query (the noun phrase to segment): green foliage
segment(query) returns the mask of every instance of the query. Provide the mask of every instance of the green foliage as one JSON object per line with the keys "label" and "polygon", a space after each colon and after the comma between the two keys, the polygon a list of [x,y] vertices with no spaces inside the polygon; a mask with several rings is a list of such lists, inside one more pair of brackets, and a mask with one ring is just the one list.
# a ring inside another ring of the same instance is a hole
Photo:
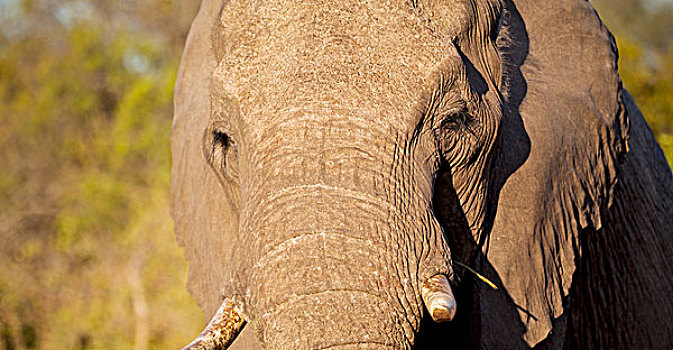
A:
{"label": "green foliage", "polygon": [[[176,39],[159,36],[153,30],[121,25],[138,21],[117,8],[117,19],[101,22],[91,1],[91,12],[85,17],[73,17],[65,23],[45,21],[44,26],[25,25],[21,30],[4,31],[0,37],[0,161],[0,230],[4,244],[0,249],[0,335],[7,349],[117,348],[156,349],[177,348],[196,334],[201,325],[202,315],[185,289],[187,264],[176,242],[168,209],[170,154],[168,140],[172,115],[172,93],[181,48],[166,44]],[[29,21],[38,21],[40,15],[82,2],[23,1],[14,14]]]}
{"label": "green foliage", "polygon": [[652,64],[646,64],[648,53],[635,42],[626,37],[618,40],[621,58],[620,65],[620,73],[626,87],[634,96],[655,134],[671,166],[673,167],[673,49],[663,52],[649,53],[649,55],[655,55],[656,62]]}
{"label": "green foliage", "polygon": [[670,1],[614,0],[598,0],[593,2],[603,19],[616,37],[620,56],[619,63],[619,72],[626,87],[635,99],[663,149],[671,167],[673,167],[673,26],[670,21],[673,16],[673,5]]}

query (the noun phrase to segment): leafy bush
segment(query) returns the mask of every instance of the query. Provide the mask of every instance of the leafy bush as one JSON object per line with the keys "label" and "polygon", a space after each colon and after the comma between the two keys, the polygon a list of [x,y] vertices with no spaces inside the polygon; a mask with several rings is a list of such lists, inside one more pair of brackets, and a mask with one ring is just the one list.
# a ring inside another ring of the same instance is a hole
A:
{"label": "leafy bush", "polygon": [[[0,336],[6,348],[98,348],[177,348],[200,331],[203,316],[185,289],[186,263],[176,242],[168,209],[170,154],[168,140],[172,115],[172,94],[181,47],[172,43],[182,42],[195,7],[185,15],[182,31],[165,33],[138,26],[137,13],[125,8],[99,9],[94,2],[74,1],[58,2],[22,1],[0,5],[12,9],[14,23],[2,28],[0,55],[0,136],[0,229],[3,239],[0,256]],[[53,21],[47,13],[67,13],[66,19]],[[167,8],[164,15],[169,20],[176,8]]]}

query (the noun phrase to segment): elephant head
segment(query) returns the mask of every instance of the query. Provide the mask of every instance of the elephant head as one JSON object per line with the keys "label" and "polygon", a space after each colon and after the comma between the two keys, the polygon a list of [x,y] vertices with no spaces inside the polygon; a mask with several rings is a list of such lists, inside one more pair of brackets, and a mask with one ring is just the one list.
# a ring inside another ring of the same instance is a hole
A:
{"label": "elephant head", "polygon": [[[601,229],[604,212],[612,203],[618,165],[627,152],[628,122],[612,38],[587,2],[568,0],[541,5],[528,1],[471,0],[451,1],[204,1],[189,36],[178,79],[172,141],[174,161],[172,177],[173,209],[178,235],[190,260],[189,290],[214,320],[190,348],[226,348],[247,321],[253,325],[263,347],[277,349],[312,349],[333,347],[410,348],[421,344],[426,334],[448,331],[476,347],[499,342],[527,346],[553,340],[550,334],[562,323],[580,255],[581,232]],[[460,266],[470,266],[494,281],[499,291],[477,281]],[[424,314],[436,321],[452,320],[458,309],[455,321],[444,330],[425,325]]]}

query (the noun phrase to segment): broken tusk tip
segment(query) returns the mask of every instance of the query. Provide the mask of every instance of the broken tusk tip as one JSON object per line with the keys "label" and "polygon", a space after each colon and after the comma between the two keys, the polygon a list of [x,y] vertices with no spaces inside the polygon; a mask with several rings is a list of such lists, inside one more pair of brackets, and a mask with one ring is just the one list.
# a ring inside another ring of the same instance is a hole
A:
{"label": "broken tusk tip", "polygon": [[435,322],[444,322],[451,321],[455,317],[456,309],[455,303],[452,305],[440,305],[434,306],[430,312],[431,316]]}

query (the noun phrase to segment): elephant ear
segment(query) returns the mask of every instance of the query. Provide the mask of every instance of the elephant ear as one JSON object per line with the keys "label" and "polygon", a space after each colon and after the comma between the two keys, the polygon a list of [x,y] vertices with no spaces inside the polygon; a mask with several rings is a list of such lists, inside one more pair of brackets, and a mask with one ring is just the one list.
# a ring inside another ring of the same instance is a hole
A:
{"label": "elephant ear", "polygon": [[[628,122],[622,100],[620,79],[617,73],[617,55],[614,40],[589,3],[583,0],[536,1],[532,0],[508,0],[505,4],[498,44],[504,67],[502,88],[505,100],[505,111],[502,123],[500,148],[494,162],[495,177],[494,186],[493,224],[487,241],[482,248],[483,257],[480,268],[501,284],[509,295],[493,291],[486,286],[480,286],[481,334],[517,333],[526,348],[550,338],[552,331],[562,334],[565,326],[563,315],[577,262],[581,255],[580,235],[602,227],[601,218],[611,204],[618,163],[627,151]],[[503,322],[502,304],[513,304],[511,322]],[[498,348],[499,340],[486,338],[480,340],[486,348]]]}
{"label": "elephant ear", "polygon": [[179,71],[174,96],[175,107],[171,138],[171,146],[173,161],[171,176],[171,210],[179,243],[185,247],[185,255],[190,261],[188,280],[188,289],[206,315],[212,315],[220,306],[226,259],[230,254],[238,229],[238,218],[234,203],[229,202],[223,188],[207,162],[203,150],[203,137],[210,120],[210,107],[209,86],[210,76],[216,65],[216,59],[212,49],[211,30],[222,5],[222,0],[204,0],[188,36]]}

